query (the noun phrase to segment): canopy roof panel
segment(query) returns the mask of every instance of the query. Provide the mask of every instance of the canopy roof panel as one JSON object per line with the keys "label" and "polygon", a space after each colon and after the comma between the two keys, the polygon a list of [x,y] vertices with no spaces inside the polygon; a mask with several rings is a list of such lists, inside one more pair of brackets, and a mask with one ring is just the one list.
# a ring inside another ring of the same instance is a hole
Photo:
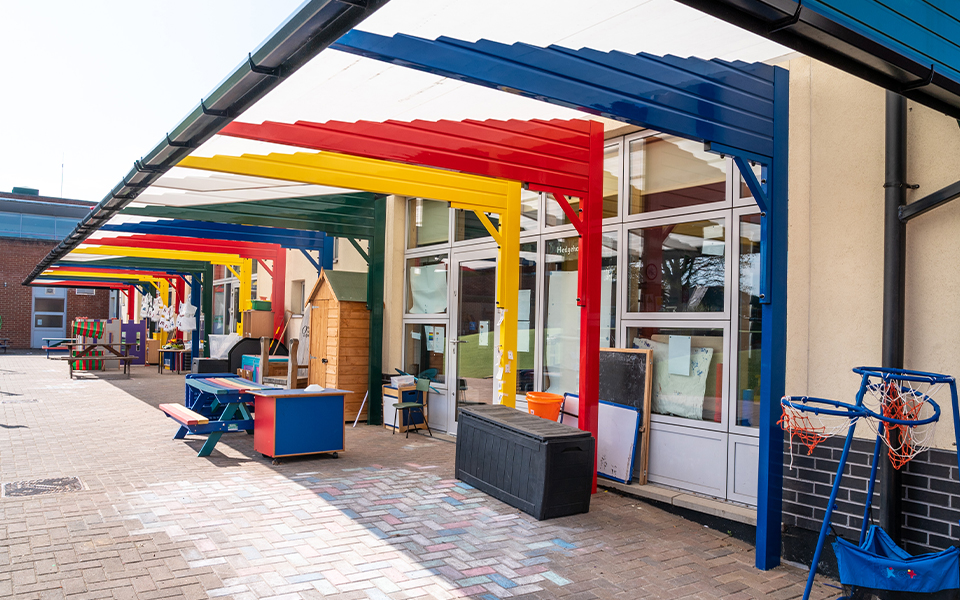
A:
{"label": "canopy roof panel", "polygon": [[678,0],[684,3],[860,77],[956,118],[960,118],[960,18],[956,3],[948,0],[919,0],[908,2],[891,2],[886,0],[742,0]]}
{"label": "canopy roof panel", "polygon": [[773,91],[774,68],[760,63],[731,62],[616,52],[603,53],[590,49],[573,50],[557,46],[542,48],[525,44],[506,45],[486,40],[473,43],[445,37],[431,40],[405,35],[389,37],[353,30],[341,38],[333,47],[339,50],[541,100],[643,127],[650,127],[687,138],[714,143],[769,158],[773,155]]}

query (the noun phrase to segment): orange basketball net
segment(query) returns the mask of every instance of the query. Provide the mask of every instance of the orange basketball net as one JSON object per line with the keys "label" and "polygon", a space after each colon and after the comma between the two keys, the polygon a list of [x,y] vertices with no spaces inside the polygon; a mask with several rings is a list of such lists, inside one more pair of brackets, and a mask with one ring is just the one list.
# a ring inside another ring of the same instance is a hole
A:
{"label": "orange basketball net", "polygon": [[819,424],[814,424],[805,412],[800,411],[788,406],[783,406],[783,413],[778,423],[782,429],[790,434],[791,440],[795,438],[808,449],[807,456],[811,455],[817,446],[828,438],[826,426]]}
{"label": "orange basketball net", "polygon": [[[884,422],[883,438],[888,448],[888,457],[894,468],[898,470],[915,456],[929,447],[923,435],[930,427],[920,427],[915,425]],[[891,381],[883,386],[883,394],[880,405],[881,413],[886,417],[899,420],[919,421],[923,418],[922,411],[929,405],[923,400],[927,397],[906,385]]]}

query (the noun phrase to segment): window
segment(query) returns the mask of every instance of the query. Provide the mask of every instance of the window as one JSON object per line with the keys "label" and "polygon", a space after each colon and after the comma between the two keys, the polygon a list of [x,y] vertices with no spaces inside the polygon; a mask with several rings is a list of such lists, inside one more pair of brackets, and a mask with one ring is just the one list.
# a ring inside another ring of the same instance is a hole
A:
{"label": "window", "polygon": [[656,135],[629,141],[629,214],[635,214],[696,206],[711,203],[726,201],[726,160],[717,154],[705,152],[702,143],[664,135]]}
{"label": "window", "polygon": [[340,238],[333,238],[332,251],[332,262],[336,264],[339,260],[339,252]]}
{"label": "window", "polygon": [[[455,241],[464,241],[491,237],[489,232],[474,211],[458,209],[455,212]],[[497,214],[485,213],[494,228],[499,228],[499,217]]]}
{"label": "window", "polygon": [[439,254],[406,259],[407,289],[406,312],[410,314],[442,314],[447,312],[448,254]]}
{"label": "window", "polygon": [[[565,212],[562,210],[560,205],[552,195],[548,195],[545,204],[545,225],[548,227],[567,225],[571,223]],[[579,210],[580,199],[575,197],[567,197],[568,203],[575,215]]]}
{"label": "window", "polygon": [[404,372],[420,377],[427,377],[440,384],[445,383],[445,371],[446,327],[446,323],[407,323],[404,327]]}
{"label": "window", "polygon": [[722,422],[723,354],[723,328],[689,328],[652,326],[627,327],[626,334],[629,347],[653,350],[652,413],[701,421]]}
{"label": "window", "polygon": [[21,236],[25,237],[43,239],[57,239],[56,232],[56,218],[47,216],[23,214],[21,220]]}
{"label": "window", "polygon": [[629,279],[627,310],[631,312],[722,312],[724,308],[725,268],[725,219],[713,219],[630,230],[628,234],[628,273]]}
{"label": "window", "polygon": [[291,285],[291,306],[292,312],[296,315],[301,315],[305,304],[305,280],[294,280]]}
{"label": "window", "polygon": [[407,205],[408,209],[407,220],[408,231],[407,248],[417,248],[434,244],[449,242],[449,214],[450,208],[446,202],[415,198],[408,201]]}
{"label": "window", "polygon": [[0,212],[0,236],[11,237],[20,237],[21,227],[21,215],[17,213],[4,212]]}
{"label": "window", "polygon": [[78,288],[74,290],[75,295],[84,295],[91,296],[96,294],[96,290],[89,288]]}
{"label": "window", "polygon": [[738,356],[736,426],[757,427],[759,423],[761,334],[760,277],[760,215],[744,215],[740,219],[739,246],[739,278],[737,328]]}
{"label": "window", "polygon": [[603,218],[617,217],[619,205],[619,193],[621,166],[620,157],[620,144],[607,145],[604,150],[603,169]]}

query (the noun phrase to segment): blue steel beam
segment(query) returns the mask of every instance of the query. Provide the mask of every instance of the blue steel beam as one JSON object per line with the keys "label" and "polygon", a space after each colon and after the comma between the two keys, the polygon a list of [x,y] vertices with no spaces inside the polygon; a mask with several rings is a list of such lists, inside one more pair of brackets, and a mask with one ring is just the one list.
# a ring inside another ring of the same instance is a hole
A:
{"label": "blue steel beam", "polygon": [[520,43],[509,45],[483,40],[474,43],[443,37],[434,41],[400,34],[390,37],[354,30],[339,39],[332,47],[339,50],[537,99],[695,140],[719,144],[750,156],[773,157],[773,92],[774,67],[762,64],[613,52],[606,53],[588,49],[573,50],[557,46],[543,48]]}
{"label": "blue steel beam", "polygon": [[136,223],[116,223],[102,226],[99,230],[132,233],[169,235],[210,239],[278,244],[285,248],[317,250],[323,247],[326,236],[323,232],[209,222],[174,219],[161,219],[156,221],[144,221]]}

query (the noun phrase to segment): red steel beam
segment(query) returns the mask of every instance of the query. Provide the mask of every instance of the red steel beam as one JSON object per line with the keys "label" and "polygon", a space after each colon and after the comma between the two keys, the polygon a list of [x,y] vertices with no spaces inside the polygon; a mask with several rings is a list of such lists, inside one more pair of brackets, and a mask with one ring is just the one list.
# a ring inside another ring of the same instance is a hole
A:
{"label": "red steel beam", "polygon": [[318,123],[300,121],[293,124],[267,121],[259,125],[234,121],[220,131],[220,135],[277,143],[397,162],[450,169],[474,174],[526,182],[532,190],[551,189],[582,198],[589,189],[591,152],[590,139],[591,121],[580,120],[484,121],[467,120],[459,122],[451,121],[374,122],[362,121],[351,123],[334,121]]}

